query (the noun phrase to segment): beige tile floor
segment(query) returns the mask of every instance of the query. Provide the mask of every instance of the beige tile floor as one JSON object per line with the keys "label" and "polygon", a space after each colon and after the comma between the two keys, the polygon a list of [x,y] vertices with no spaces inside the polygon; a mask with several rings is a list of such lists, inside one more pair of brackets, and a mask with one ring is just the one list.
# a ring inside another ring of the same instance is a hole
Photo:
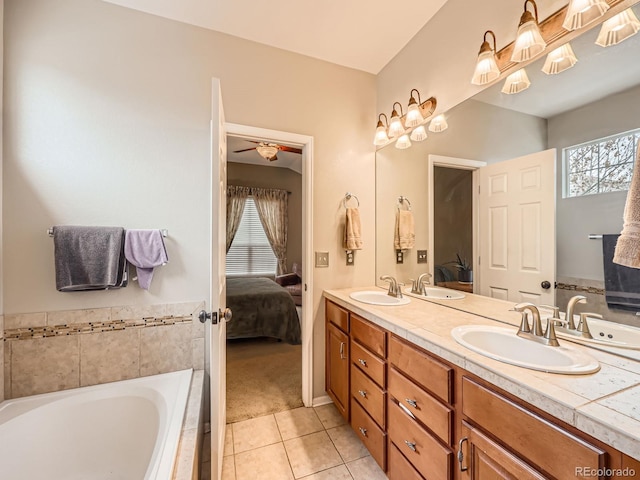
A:
{"label": "beige tile floor", "polygon": [[[314,480],[387,480],[386,476],[375,462],[351,428],[343,419],[332,403],[321,407],[308,408],[302,407],[227,425],[222,480],[291,480],[295,479]],[[201,480],[210,480],[209,433],[205,438]]]}

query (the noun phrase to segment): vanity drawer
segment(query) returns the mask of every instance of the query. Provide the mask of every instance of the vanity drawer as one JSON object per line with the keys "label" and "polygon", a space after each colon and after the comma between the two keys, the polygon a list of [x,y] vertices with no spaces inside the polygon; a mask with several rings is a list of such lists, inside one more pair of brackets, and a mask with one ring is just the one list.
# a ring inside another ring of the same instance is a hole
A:
{"label": "vanity drawer", "polygon": [[450,444],[451,442],[453,414],[453,410],[443,404],[410,380],[405,377],[394,368],[389,368],[389,375],[388,394],[393,397],[434,433],[445,443]]}
{"label": "vanity drawer", "polygon": [[385,388],[385,362],[370,352],[355,341],[351,340],[351,362],[355,365],[377,383],[380,387]]}
{"label": "vanity drawer", "polygon": [[325,315],[327,320],[334,324],[344,332],[347,333],[349,332],[349,313],[347,310],[328,300],[326,300],[325,305]]}
{"label": "vanity drawer", "polygon": [[[577,467],[604,468],[606,460],[606,452],[589,444],[567,431],[514,403],[510,400],[464,376],[462,382],[462,412],[475,424],[499,439],[501,443],[513,451],[520,452],[527,461],[556,478],[574,478]],[[563,452],[560,457],[557,452]]]}
{"label": "vanity drawer", "polygon": [[389,343],[389,362],[408,377],[421,386],[442,400],[447,403],[452,403],[452,391],[453,369],[423,352],[391,335]]}
{"label": "vanity drawer", "polygon": [[419,472],[423,472],[431,480],[450,480],[452,475],[453,453],[447,448],[442,445],[429,433],[420,426],[412,419],[393,401],[389,399],[388,406],[388,434],[390,440]]}
{"label": "vanity drawer", "polygon": [[382,328],[378,327],[354,314],[351,314],[351,337],[377,355],[382,358],[386,358],[386,333]]}
{"label": "vanity drawer", "polygon": [[393,443],[389,442],[388,448],[389,464],[389,470],[387,473],[389,480],[425,480],[415,469],[408,460],[407,460]]}
{"label": "vanity drawer", "polygon": [[374,459],[383,470],[386,471],[386,434],[382,431],[357,402],[352,402],[351,421],[351,425],[355,432],[366,447]]}
{"label": "vanity drawer", "polygon": [[353,364],[351,367],[351,395],[368,413],[376,422],[383,430],[385,426],[385,412],[386,394],[370,379]]}

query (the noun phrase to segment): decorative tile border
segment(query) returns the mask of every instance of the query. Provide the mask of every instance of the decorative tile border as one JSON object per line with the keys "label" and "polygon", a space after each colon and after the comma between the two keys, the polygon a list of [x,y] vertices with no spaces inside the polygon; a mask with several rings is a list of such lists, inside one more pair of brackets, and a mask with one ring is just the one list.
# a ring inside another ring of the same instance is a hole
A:
{"label": "decorative tile border", "polygon": [[574,291],[583,292],[592,294],[603,295],[605,294],[605,290],[601,288],[584,286],[581,286],[573,284],[561,283],[560,282],[556,284],[556,288],[558,289]]}
{"label": "decorative tile border", "polygon": [[189,323],[193,320],[191,315],[175,316],[170,315],[161,317],[147,317],[139,319],[115,320],[99,322],[91,322],[55,325],[51,326],[38,326],[23,328],[8,329],[4,331],[4,341],[52,337],[105,332],[137,328],[153,327],[178,324],[179,323]]}

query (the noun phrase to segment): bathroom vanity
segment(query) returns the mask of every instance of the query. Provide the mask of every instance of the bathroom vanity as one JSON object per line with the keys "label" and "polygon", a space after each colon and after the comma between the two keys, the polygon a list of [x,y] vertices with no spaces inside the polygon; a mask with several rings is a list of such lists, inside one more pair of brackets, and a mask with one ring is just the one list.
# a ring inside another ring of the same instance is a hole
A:
{"label": "bathroom vanity", "polygon": [[[640,473],[640,414],[633,409],[640,397],[640,362],[585,348],[602,365],[598,372],[586,375],[558,375],[505,364],[470,351],[452,339],[450,331],[459,325],[502,325],[485,317],[415,298],[407,305],[395,306],[370,305],[350,299],[350,294],[361,289],[325,290],[326,322],[326,388],[329,395],[376,461],[392,480],[427,480],[510,478],[518,479],[633,478]],[[483,309],[507,310],[508,302],[477,297]],[[513,333],[517,331],[517,316],[513,316]]]}

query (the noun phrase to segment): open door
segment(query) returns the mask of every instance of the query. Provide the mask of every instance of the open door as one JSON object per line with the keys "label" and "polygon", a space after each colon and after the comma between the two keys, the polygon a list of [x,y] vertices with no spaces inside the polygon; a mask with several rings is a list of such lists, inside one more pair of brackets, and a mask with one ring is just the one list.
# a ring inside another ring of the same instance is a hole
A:
{"label": "open door", "polygon": [[209,361],[210,371],[210,388],[211,464],[211,479],[216,480],[221,479],[226,419],[226,321],[230,319],[230,313],[226,308],[226,180],[227,176],[226,153],[226,134],[220,84],[219,79],[213,78],[212,83],[211,152],[211,244],[210,313],[211,323],[207,326],[210,333]]}
{"label": "open door", "polygon": [[480,294],[514,302],[531,302],[537,305],[545,304],[555,305],[555,175],[556,153],[555,148],[490,165],[480,169],[480,211],[479,216],[480,242]]}

